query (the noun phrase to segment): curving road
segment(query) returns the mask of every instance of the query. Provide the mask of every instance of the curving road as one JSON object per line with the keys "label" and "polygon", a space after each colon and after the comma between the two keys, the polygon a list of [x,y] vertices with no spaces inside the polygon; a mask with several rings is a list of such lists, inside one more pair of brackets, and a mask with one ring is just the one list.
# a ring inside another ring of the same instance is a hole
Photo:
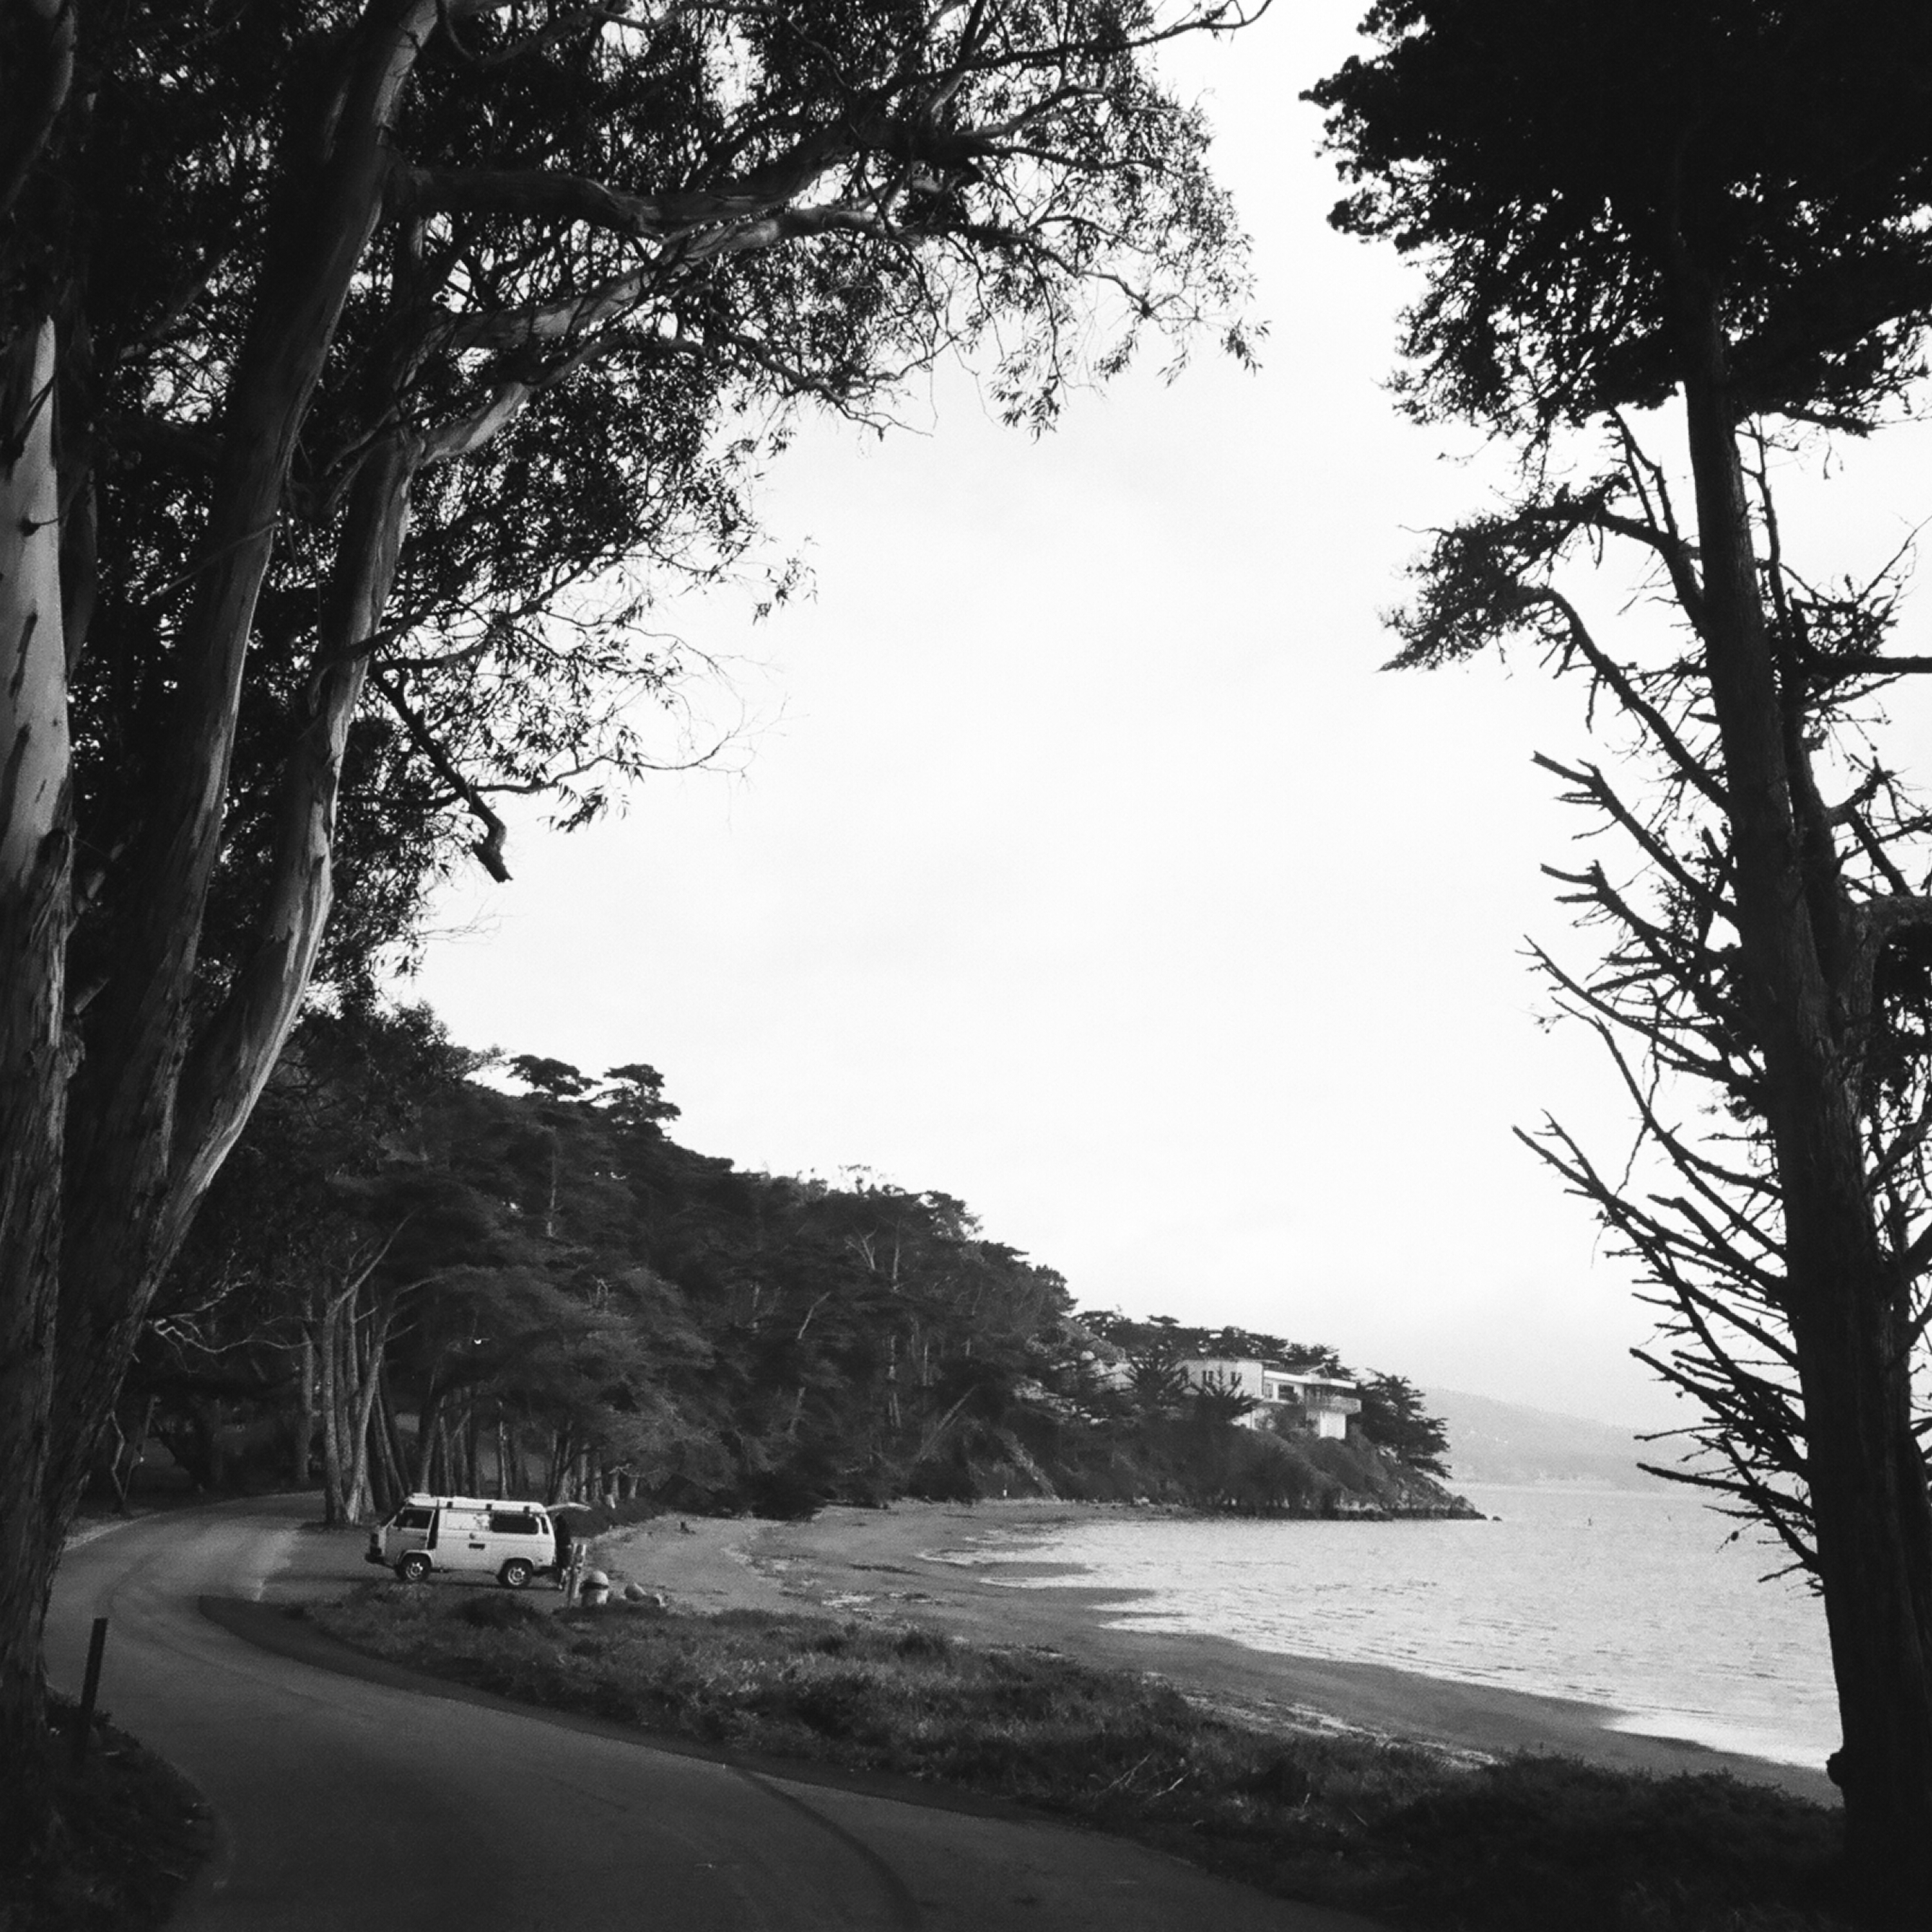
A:
{"label": "curving road", "polygon": [[244,1640],[197,1608],[202,1598],[258,1599],[294,1550],[313,1499],[295,1498],[153,1517],[116,1528],[69,1551],[58,1576],[48,1630],[48,1664],[56,1684],[77,1689],[91,1619],[111,1619],[100,1706],[190,1777],[216,1811],[220,1846],[173,1922],[178,1932],[322,1932],[374,1925],[409,1932],[575,1932],[586,1924],[655,1932],[1146,1932],[1213,1924],[1218,1932],[1374,1932],[1358,1918],[1268,1899],[1120,1841],[1053,1826],[749,1772],[658,1748],[604,1727],[472,1699],[338,1673]]}

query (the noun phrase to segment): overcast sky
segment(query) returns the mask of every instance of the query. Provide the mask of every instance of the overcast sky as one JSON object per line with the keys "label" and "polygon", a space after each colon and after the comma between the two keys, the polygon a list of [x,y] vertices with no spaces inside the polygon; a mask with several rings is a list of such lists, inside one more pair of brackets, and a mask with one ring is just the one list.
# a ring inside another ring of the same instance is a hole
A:
{"label": "overcast sky", "polygon": [[1220,165],[1253,236],[1268,342],[1258,376],[1205,357],[1169,386],[1150,369],[1078,404],[1044,441],[999,428],[964,375],[946,375],[886,442],[818,424],[772,470],[762,504],[778,547],[805,554],[815,594],[754,627],[741,598],[681,608],[678,626],[731,662],[730,688],[698,694],[704,718],[746,726],[719,770],[660,778],[615,822],[566,838],[522,830],[507,888],[468,878],[447,897],[417,990],[466,1043],[557,1056],[592,1072],[641,1058],[662,1070],[687,1143],[753,1168],[837,1177],[847,1168],[965,1198],[992,1235],[1063,1271],[1081,1305],[1245,1325],[1334,1346],[1352,1364],[1610,1420],[1664,1426],[1684,1413],[1627,1353],[1650,1329],[1589,1220],[1510,1135],[1554,1110],[1614,1158],[1628,1132],[1588,1042],[1539,1024],[1544,1002],[1521,956],[1526,934],[1588,959],[1538,871],[1574,834],[1529,756],[1583,744],[1574,698],[1523,666],[1396,676],[1380,622],[1424,530],[1481,501],[1480,472],[1396,417],[1385,388],[1407,274],[1390,256],[1326,230],[1336,184],[1299,92],[1347,54],[1357,4],[1305,0],[1188,64],[1219,130]]}

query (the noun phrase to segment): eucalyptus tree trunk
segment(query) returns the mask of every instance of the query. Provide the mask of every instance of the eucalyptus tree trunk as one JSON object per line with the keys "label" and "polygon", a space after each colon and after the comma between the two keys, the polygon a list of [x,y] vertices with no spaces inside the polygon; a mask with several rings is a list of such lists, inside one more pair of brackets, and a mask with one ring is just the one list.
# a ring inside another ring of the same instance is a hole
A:
{"label": "eucalyptus tree trunk", "polygon": [[351,1462],[346,1492],[346,1508],[350,1521],[361,1521],[367,1516],[371,1504],[371,1434],[380,1387],[382,1358],[402,1290],[393,1286],[382,1292],[372,1312],[367,1334],[353,1345],[360,1379],[354,1396],[350,1427]]}
{"label": "eucalyptus tree trunk", "polygon": [[[0,0],[0,215],[28,185],[56,209],[0,263],[1,462],[8,500],[41,504],[0,539],[0,756],[9,796],[0,868],[0,1766],[22,1762],[44,1732],[35,1656],[50,1570],[158,1283],[266,1082],[309,987],[332,896],[332,850],[348,733],[365,680],[377,680],[417,758],[486,828],[476,856],[501,877],[501,820],[370,656],[386,646],[385,610],[416,470],[472,454],[544,392],[598,368],[691,353],[693,381],[858,402],[1002,308],[1025,319],[1027,390],[1057,393],[1069,282],[1118,272],[1063,260],[1047,231],[1076,216],[1104,261],[1131,262],[1136,316],[1176,331],[1238,298],[1237,250],[1186,128],[1151,86],[1101,130],[1076,114],[1061,170],[1018,159],[1027,176],[1061,181],[1016,231],[988,234],[934,187],[1006,162],[1012,128],[1053,121],[1056,68],[1079,95],[1112,89],[1168,29],[1097,9],[1093,26],[1069,28],[1053,9],[914,9],[876,83],[830,70],[808,82],[751,46],[732,8],[639,16],[634,94],[728,129],[692,182],[641,194],[546,165],[525,142],[490,155],[488,101],[463,102],[466,80],[551,59],[579,36],[599,59],[632,25],[566,8],[537,33],[500,0],[380,0],[268,10],[260,44],[230,8],[181,44],[224,46],[208,70],[166,64],[64,112],[76,32],[100,27],[103,65],[139,42],[144,15],[70,0]],[[85,562],[94,452],[142,424],[140,380],[183,401],[160,424],[200,521],[185,534],[141,688],[158,758],[138,770],[140,806],[89,847],[86,944],[99,934],[104,970],[69,1005],[86,1051],[70,1067],[61,1032],[70,890],[64,678],[81,644],[92,585],[70,584],[62,636],[54,560]],[[278,90],[261,118],[186,142],[184,165],[204,170],[222,232],[184,256],[117,367],[135,388],[46,448],[23,398],[55,343],[84,375],[87,288],[115,274],[111,238],[92,263],[88,190],[123,163],[107,109],[199,118],[224,97],[202,80]],[[946,248],[883,322],[838,319],[851,269],[821,260],[748,288],[746,311],[774,327],[661,329],[706,278],[761,250],[863,244],[898,274],[928,228]],[[292,512],[335,553],[306,683],[251,677],[250,642],[283,523]],[[660,82],[650,37],[667,22],[719,53],[718,79]],[[435,40],[453,86],[419,118],[430,152],[412,153],[399,110],[418,57]],[[689,492],[694,528],[733,555],[740,531],[721,476],[701,461]],[[610,734],[584,719],[547,750],[551,722],[518,727],[548,778]],[[564,131],[556,153],[632,148],[623,108]],[[454,564],[462,583],[423,580],[431,606],[477,616],[488,568]],[[426,1397],[418,1454],[454,1470],[448,1422]],[[661,460],[629,416],[608,452],[620,471]],[[560,582],[656,526],[592,534]],[[568,712],[586,701],[575,670],[534,674]],[[206,393],[160,374],[200,349],[209,337]],[[238,750],[247,768],[246,836],[230,820]],[[790,314],[815,366],[796,368],[780,353]],[[1223,9],[1187,11],[1174,32],[1217,30]],[[958,124],[973,92],[997,117],[977,133]],[[680,525],[682,484],[665,476],[666,531]],[[463,396],[464,415],[424,422],[437,394]],[[372,308],[345,334],[344,304],[360,290]]]}
{"label": "eucalyptus tree trunk", "polygon": [[318,1402],[322,1418],[324,1521],[332,1527],[342,1521],[343,1459],[342,1404],[340,1388],[341,1353],[339,1339],[344,1304],[342,1298],[317,1291],[314,1347],[319,1367]]}
{"label": "eucalyptus tree trunk", "polygon": [[196,974],[202,922],[222,845],[239,686],[296,444],[351,282],[380,209],[388,168],[387,130],[400,89],[437,11],[433,0],[371,8],[345,50],[335,84],[290,135],[287,164],[299,188],[296,205],[272,241],[254,318],[232,377],[195,599],[184,626],[172,758],[126,873],[141,886],[130,905],[114,977],[92,1017],[90,1050],[73,1084],[56,1414],[70,1419],[56,1440],[50,1505],[63,1520],[79,1496],[92,1439],[140,1332],[153,1291],[208,1184],[240,1132],[296,1018],[320,945],[332,896],[330,844],[346,734],[360,689],[361,657],[325,660],[309,694],[309,715],[283,776],[276,848],[251,952],[212,1020],[198,1027]]}
{"label": "eucalyptus tree trunk", "polygon": [[[156,1287],[210,1180],[241,1131],[300,1008],[328,913],[335,796],[364,659],[323,654],[276,800],[278,837],[250,950],[212,1013],[196,976],[202,928],[224,838],[229,772],[254,616],[299,436],[351,282],[382,206],[398,94],[439,13],[436,0],[378,0],[342,41],[286,134],[289,196],[268,242],[251,322],[228,388],[207,520],[195,553],[195,596],[178,634],[170,761],[152,789],[142,829],[116,868],[128,888],[111,974],[88,1006],[85,1058],[66,1039],[65,956],[74,900],[66,680],[91,585],[62,584],[56,322],[45,313],[0,337],[0,1777],[10,1824],[38,1815],[30,1773],[46,1735],[39,1647],[53,1568]],[[78,9],[28,0],[26,11],[68,36],[65,68],[50,60],[45,101],[22,103],[22,72],[0,74],[0,202],[9,198],[31,160],[32,133],[58,108]],[[336,627],[359,639],[387,592],[407,482],[406,454],[387,528],[365,518],[367,542],[346,548]],[[73,503],[85,506],[85,452],[75,452]]]}
{"label": "eucalyptus tree trunk", "polygon": [[[65,646],[58,574],[58,489],[52,436],[56,347],[53,321],[46,316],[0,348],[0,1780],[32,1781],[42,1732],[39,1638],[60,1540],[44,1507],[53,1455],[52,1397],[61,1238],[60,1171],[69,1052],[64,1031],[65,943],[70,917],[72,843],[69,813]],[[0,1790],[9,1812],[22,1794]]]}
{"label": "eucalyptus tree trunk", "polygon": [[386,1518],[400,1502],[409,1488],[403,1474],[403,1460],[385,1366],[379,1362],[375,1378],[376,1398],[373,1427],[375,1452],[372,1466],[372,1491],[375,1508],[379,1516]]}
{"label": "eucalyptus tree trunk", "polygon": [[304,1321],[298,1352],[298,1385],[290,1472],[295,1487],[305,1490],[311,1477],[316,1418],[316,1381],[317,1366],[313,1334]]}
{"label": "eucalyptus tree trunk", "polygon": [[440,1418],[441,1397],[432,1370],[423,1394],[418,1412],[413,1462],[412,1487],[418,1492],[431,1489],[434,1472],[434,1448]]}
{"label": "eucalyptus tree trunk", "polygon": [[1858,1047],[1846,1018],[1867,1010],[1871,950],[1857,943],[1858,911],[1836,875],[1828,827],[1820,818],[1803,745],[1792,741],[1765,614],[1714,306],[1688,331],[1685,395],[1704,575],[1701,632],[1722,748],[1746,998],[1766,1072],[1766,1102],[1782,1198],[1788,1309],[1804,1400],[1806,1474],[1844,1733],[1833,1772],[1844,1794],[1849,1860],[1881,1923],[1926,1924],[1932,1894],[1932,1501],[1911,1412],[1906,1284],[1885,1256],[1870,1197],[1857,1084]]}
{"label": "eucalyptus tree trunk", "polygon": [[341,1366],[338,1384],[340,1438],[344,1466],[339,1519],[346,1525],[359,1522],[366,1514],[367,1459],[356,1430],[365,1389],[367,1371],[362,1317],[356,1302],[352,1301],[346,1311],[340,1336]]}
{"label": "eucalyptus tree trunk", "polygon": [[115,1438],[114,1454],[106,1472],[115,1493],[118,1511],[124,1515],[129,1513],[129,1499],[132,1482],[142,1463],[160,1397],[151,1394],[147,1399],[133,1436],[130,1437],[121,1429],[117,1416],[110,1416],[110,1426]]}
{"label": "eucalyptus tree trunk", "polygon": [[553,1433],[545,1487],[545,1502],[554,1504],[566,1500],[572,1493],[568,1486],[574,1457],[574,1444],[571,1428],[568,1424]]}

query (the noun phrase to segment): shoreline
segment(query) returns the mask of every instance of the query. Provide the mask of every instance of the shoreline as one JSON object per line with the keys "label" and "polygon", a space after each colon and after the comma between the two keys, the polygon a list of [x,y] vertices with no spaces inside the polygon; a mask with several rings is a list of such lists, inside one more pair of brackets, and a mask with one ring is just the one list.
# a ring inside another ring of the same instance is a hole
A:
{"label": "shoreline", "polygon": [[[1339,1730],[1412,1742],[1472,1760],[1538,1750],[1572,1756],[1610,1768],[1658,1775],[1720,1772],[1834,1806],[1838,1794],[1821,1771],[1723,1751],[1686,1740],[1616,1730],[1620,1709],[1363,1662],[1341,1662],[1257,1650],[1220,1636],[1114,1626],[1132,1614],[1134,1593],[1047,1579],[1079,1575],[1078,1566],[1013,1557],[1027,1544],[1077,1523],[1150,1514],[1144,1506],[1063,1502],[1030,1498],[963,1504],[902,1502],[878,1511],[835,1505],[805,1522],[666,1516],[602,1540],[603,1564],[690,1610],[801,1610],[920,1624],[982,1646],[1036,1647],[1102,1666],[1152,1673],[1210,1708],[1262,1727]],[[1004,1551],[1000,1575],[1033,1580],[1024,1589],[992,1579],[974,1547]]]}

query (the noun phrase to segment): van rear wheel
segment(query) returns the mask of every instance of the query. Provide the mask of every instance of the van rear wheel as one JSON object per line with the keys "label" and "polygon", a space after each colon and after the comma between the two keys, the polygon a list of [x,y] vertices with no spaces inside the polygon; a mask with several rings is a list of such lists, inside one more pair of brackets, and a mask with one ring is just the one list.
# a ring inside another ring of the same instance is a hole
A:
{"label": "van rear wheel", "polygon": [[398,1576],[406,1583],[416,1583],[424,1580],[430,1573],[432,1564],[429,1557],[420,1552],[412,1552],[404,1556],[396,1565]]}
{"label": "van rear wheel", "polygon": [[500,1572],[500,1580],[506,1587],[513,1590],[520,1590],[527,1586],[534,1574],[533,1565],[523,1559],[512,1559],[505,1563]]}

